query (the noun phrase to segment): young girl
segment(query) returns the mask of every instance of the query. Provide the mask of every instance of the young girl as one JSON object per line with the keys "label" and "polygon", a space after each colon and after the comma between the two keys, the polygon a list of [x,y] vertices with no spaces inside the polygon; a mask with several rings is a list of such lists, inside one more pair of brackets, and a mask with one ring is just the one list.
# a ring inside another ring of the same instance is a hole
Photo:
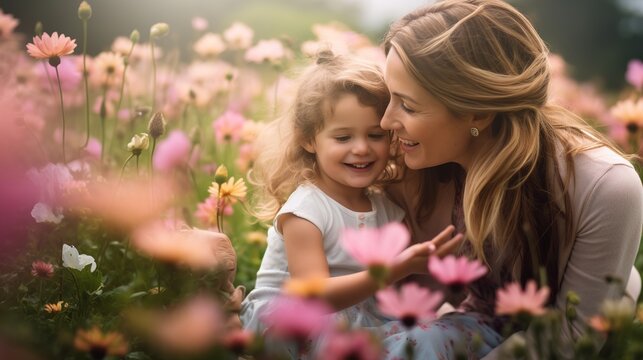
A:
{"label": "young girl", "polygon": [[[270,301],[279,293],[284,282],[289,279],[327,278],[321,298],[341,313],[337,316],[356,326],[379,326],[388,319],[378,314],[372,295],[379,288],[361,265],[345,252],[338,239],[343,228],[379,227],[387,223],[404,219],[404,212],[381,193],[368,191],[374,183],[392,178],[388,165],[390,154],[390,134],[378,125],[390,98],[380,68],[373,64],[325,53],[321,53],[316,63],[303,74],[291,113],[281,121],[271,124],[272,128],[268,133],[269,145],[264,147],[252,173],[253,180],[264,196],[258,216],[264,219],[275,219],[268,233],[268,244],[257,278],[255,289],[249,293],[242,305],[241,318],[245,328],[261,332],[264,328],[259,318]],[[393,269],[389,281],[393,282],[411,273],[426,271],[426,257],[421,261],[411,261],[412,256],[402,254],[398,266]],[[414,250],[428,254],[428,245]],[[450,228],[441,237],[447,239]]]}

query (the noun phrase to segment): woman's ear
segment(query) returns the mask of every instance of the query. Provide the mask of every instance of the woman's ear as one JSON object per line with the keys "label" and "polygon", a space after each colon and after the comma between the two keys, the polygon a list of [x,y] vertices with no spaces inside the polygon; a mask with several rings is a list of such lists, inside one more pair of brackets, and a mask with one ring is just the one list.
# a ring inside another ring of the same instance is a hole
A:
{"label": "woman's ear", "polygon": [[471,115],[470,119],[470,123],[472,128],[476,128],[480,131],[482,131],[489,127],[493,122],[496,116],[496,113],[486,113],[484,114],[475,114]]}

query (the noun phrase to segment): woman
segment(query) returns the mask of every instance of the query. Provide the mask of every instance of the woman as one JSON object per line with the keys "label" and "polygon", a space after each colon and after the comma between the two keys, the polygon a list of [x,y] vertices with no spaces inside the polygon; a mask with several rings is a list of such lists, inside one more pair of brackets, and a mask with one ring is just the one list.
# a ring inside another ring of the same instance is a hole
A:
{"label": "woman", "polygon": [[[489,275],[471,286],[469,295],[461,306],[467,313],[443,317],[435,331],[418,330],[405,336],[416,341],[416,358],[453,358],[455,348],[466,349],[471,357],[481,357],[498,344],[505,321],[494,316],[495,291],[509,281],[545,280],[551,291],[550,304],[564,310],[567,291],[574,290],[582,298],[577,313],[583,321],[596,313],[609,288],[604,278],[609,275],[626,281],[630,274],[641,236],[643,197],[640,179],[632,166],[613,145],[574,114],[548,103],[549,72],[547,47],[526,18],[511,6],[499,0],[448,0],[414,11],[392,25],[385,39],[386,60],[385,77],[392,98],[380,125],[397,135],[408,171],[404,183],[390,191],[412,216],[410,223],[415,240],[430,239],[448,224],[454,223],[458,231],[466,231],[466,240],[460,250],[485,262],[490,268]],[[402,354],[405,337],[395,333],[385,341],[391,355]],[[570,339],[583,331],[580,321],[562,325],[563,337]],[[464,334],[482,333],[484,346],[474,350]],[[545,279],[541,279],[539,269],[545,269]]]}

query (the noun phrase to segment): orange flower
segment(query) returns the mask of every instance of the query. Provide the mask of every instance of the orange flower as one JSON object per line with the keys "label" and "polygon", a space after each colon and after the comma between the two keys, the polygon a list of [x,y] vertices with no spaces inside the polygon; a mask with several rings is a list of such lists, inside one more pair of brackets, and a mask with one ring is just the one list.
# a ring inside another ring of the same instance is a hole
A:
{"label": "orange flower", "polygon": [[609,321],[603,316],[599,315],[594,315],[596,316],[592,316],[589,320],[589,325],[594,329],[597,331],[602,332],[606,332],[610,330],[611,328]]}
{"label": "orange flower", "polygon": [[62,34],[59,36],[57,32],[54,32],[51,36],[44,32],[41,37],[35,36],[33,38],[33,43],[27,44],[27,52],[33,57],[37,59],[47,59],[58,58],[61,56],[72,54],[76,46],[75,40]]}
{"label": "orange flower", "polygon": [[48,312],[49,313],[58,313],[62,311],[63,309],[68,307],[67,303],[63,301],[58,301],[57,303],[53,303],[47,304],[44,307],[44,311]]}
{"label": "orange flower", "polygon": [[286,294],[296,296],[307,298],[316,298],[320,296],[325,289],[326,283],[326,278],[316,277],[315,278],[303,279],[298,279],[292,278],[286,281],[283,286],[283,290]]}
{"label": "orange flower", "polygon": [[83,330],[79,329],[74,340],[74,346],[77,350],[90,353],[93,358],[97,359],[101,359],[108,355],[119,356],[124,356],[128,351],[128,344],[120,333],[114,332],[103,333],[96,325],[89,330]]}

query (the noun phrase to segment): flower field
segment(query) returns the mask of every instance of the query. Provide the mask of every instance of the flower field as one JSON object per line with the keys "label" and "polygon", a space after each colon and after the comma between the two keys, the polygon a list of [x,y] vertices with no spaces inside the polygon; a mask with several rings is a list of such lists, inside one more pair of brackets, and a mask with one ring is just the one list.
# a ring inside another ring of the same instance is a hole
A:
{"label": "flower field", "polygon": [[[366,36],[337,23],[315,25],[312,30],[315,37],[298,44],[275,38],[262,39],[245,23],[235,22],[219,34],[211,31],[205,18],[194,18],[191,25],[196,39],[187,55],[164,42],[172,28],[163,22],[114,39],[109,49],[93,56],[86,53],[86,38],[72,38],[56,31],[21,34],[14,31],[20,20],[0,9],[0,257],[0,352],[5,359],[157,359],[233,359],[244,353],[259,359],[281,357],[265,349],[263,336],[241,329],[238,316],[241,299],[251,288],[265,248],[267,225],[252,217],[253,187],[247,176],[260,149],[257,139],[266,123],[288,109],[294,94],[296,73],[322,48],[384,62],[384,51]],[[579,84],[569,76],[564,58],[551,54],[552,100],[576,112],[609,136],[627,152],[643,155],[643,62],[633,58],[625,74],[628,84],[619,94],[604,94],[590,84]],[[378,336],[345,325],[321,324],[328,320],[326,305],[311,301],[318,288],[312,283],[290,283],[280,306],[283,316],[272,319],[276,340],[303,346],[309,337],[329,332],[323,359],[377,359],[382,356]],[[580,358],[643,358],[643,306],[615,300],[606,302],[602,311],[585,324],[589,332],[568,347]],[[524,322],[527,318],[540,325],[543,336],[515,339],[506,344],[506,358],[522,358],[526,352],[557,358],[555,343],[561,316],[575,319],[574,307],[580,300],[569,294],[566,315],[542,307],[549,290],[530,282],[525,289],[510,283],[500,294],[496,312]],[[409,285],[398,290],[384,289],[376,295],[383,311],[410,327],[435,316],[442,294]],[[479,263],[450,257],[434,261],[430,271],[448,286],[461,288],[486,272]],[[85,29],[91,27],[92,9],[84,0],[78,8],[68,7]],[[377,232],[355,231],[351,248],[359,255],[364,237],[391,236],[393,230]],[[593,341],[606,336],[608,341],[600,354]],[[636,266],[643,271],[643,255],[639,253]],[[447,266],[461,272],[445,275]]]}

